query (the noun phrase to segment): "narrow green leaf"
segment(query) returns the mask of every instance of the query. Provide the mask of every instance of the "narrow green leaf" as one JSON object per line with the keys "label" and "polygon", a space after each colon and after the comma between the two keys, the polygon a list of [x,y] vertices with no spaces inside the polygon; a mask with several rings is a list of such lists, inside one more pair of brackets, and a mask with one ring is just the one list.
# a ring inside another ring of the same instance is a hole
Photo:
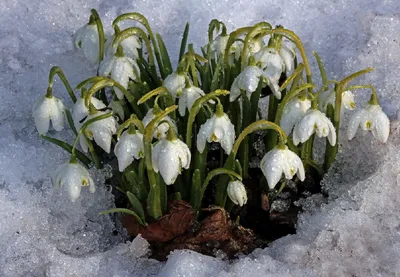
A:
{"label": "narrow green leaf", "polygon": [[203,195],[202,196],[201,177],[200,170],[198,169],[196,169],[193,174],[192,180],[191,195],[191,203],[193,208],[197,210],[200,209]]}
{"label": "narrow green leaf", "polygon": [[161,36],[157,33],[156,35],[158,44],[160,49],[160,53],[163,66],[163,71],[164,76],[161,77],[164,78],[170,74],[172,73],[172,67],[169,55],[167,49],[163,40]]}
{"label": "narrow green leaf", "polygon": [[137,215],[141,218],[144,223],[145,221],[145,216],[143,208],[140,201],[138,199],[135,195],[128,191],[127,194],[127,196],[132,206],[132,208]]}
{"label": "narrow green leaf", "polygon": [[104,211],[100,212],[101,215],[104,215],[112,213],[124,213],[129,214],[133,216],[138,220],[139,224],[143,225],[144,226],[146,225],[138,215],[133,211],[128,209],[122,208],[114,208]]}
{"label": "narrow green leaf", "polygon": [[[41,137],[42,138],[62,148],[67,151],[67,152],[72,153],[72,151],[73,147],[69,144],[63,141],[50,137],[44,135],[40,135]],[[80,151],[76,149],[75,150],[75,154],[78,159],[87,167],[89,167],[89,165],[91,162],[91,160],[84,154]]]}
{"label": "narrow green leaf", "polygon": [[184,30],[183,36],[181,42],[180,50],[179,55],[179,62],[181,61],[186,50],[187,41],[188,37],[189,29],[189,23],[187,23]]}
{"label": "narrow green leaf", "polygon": [[70,111],[67,109],[65,109],[65,113],[67,120],[68,123],[71,129],[77,137],[78,133],[74,125],[74,124]]}

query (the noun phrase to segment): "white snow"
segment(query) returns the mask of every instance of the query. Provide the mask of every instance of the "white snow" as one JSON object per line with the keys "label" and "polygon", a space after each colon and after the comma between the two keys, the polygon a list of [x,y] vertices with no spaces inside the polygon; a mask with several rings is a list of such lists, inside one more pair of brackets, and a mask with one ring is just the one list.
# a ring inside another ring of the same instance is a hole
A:
{"label": "white snow", "polygon": [[[400,276],[400,197],[398,179],[400,171],[399,136],[391,137],[385,146],[375,141],[370,134],[347,141],[343,133],[341,138],[342,150],[335,165],[323,183],[330,195],[328,201],[320,207],[316,204],[324,201],[318,194],[301,202],[308,208],[298,221],[298,233],[273,242],[270,247],[231,262],[227,262],[188,251],[174,251],[166,264],[151,260],[131,251],[130,242],[125,243],[126,235],[120,226],[115,226],[111,218],[97,213],[112,206],[113,200],[108,188],[101,185],[108,171],[95,172],[97,188],[95,196],[85,191],[76,203],[70,203],[62,189],[54,192],[50,179],[51,173],[69,158],[67,154],[57,147],[39,139],[34,127],[31,111],[34,101],[46,91],[48,71],[53,65],[60,65],[73,86],[83,79],[94,74],[95,70],[72,47],[72,35],[79,27],[87,22],[90,8],[97,8],[107,28],[116,16],[126,11],[138,11],[147,16],[154,30],[162,35],[175,62],[179,49],[179,40],[187,20],[191,25],[189,40],[197,45],[204,45],[209,21],[214,18],[227,22],[228,28],[245,26],[263,20],[282,25],[297,32],[311,57],[311,50],[316,50],[325,62],[330,78],[338,78],[369,66],[377,69],[356,82],[375,84],[385,110],[393,120],[399,107],[400,31],[400,3],[396,0],[319,0],[193,1],[165,1],[45,0],[6,0],[0,2],[0,96],[0,276],[166,276]],[[56,96],[67,99],[68,95],[58,79],[53,91]],[[356,91],[356,101],[359,108],[369,99],[364,91]],[[72,136],[66,131],[51,134],[56,137]],[[319,78],[316,69],[314,78]]]}

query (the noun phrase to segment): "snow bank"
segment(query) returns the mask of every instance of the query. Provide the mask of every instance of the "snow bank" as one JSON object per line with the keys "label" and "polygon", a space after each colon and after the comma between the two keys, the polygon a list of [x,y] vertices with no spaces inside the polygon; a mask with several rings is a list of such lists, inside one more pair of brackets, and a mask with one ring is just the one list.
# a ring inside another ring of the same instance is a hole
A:
{"label": "snow bank", "polygon": [[[175,251],[165,265],[133,253],[120,226],[115,226],[111,218],[98,215],[99,211],[112,207],[113,200],[108,188],[100,185],[109,171],[95,172],[98,190],[94,196],[84,192],[80,200],[73,204],[68,201],[62,190],[53,192],[49,176],[58,165],[66,161],[68,156],[60,149],[39,139],[31,117],[32,103],[46,90],[48,70],[54,65],[60,65],[73,85],[93,74],[94,70],[73,50],[71,40],[74,31],[86,22],[91,8],[97,8],[105,25],[109,26],[114,16],[127,11],[138,11],[147,16],[154,29],[164,37],[173,57],[177,56],[180,36],[187,20],[191,23],[189,40],[201,46],[206,42],[207,23],[215,17],[227,23],[228,27],[240,27],[263,20],[282,25],[297,32],[311,55],[311,50],[316,50],[325,62],[330,78],[339,78],[365,67],[374,66],[376,71],[358,80],[375,84],[386,111],[394,119],[400,98],[398,74],[400,65],[400,52],[398,31],[400,27],[400,5],[396,0],[376,1],[325,0],[319,1],[210,1],[82,1],[78,0],[64,1],[53,0],[37,1],[8,0],[0,2],[0,51],[2,59],[0,65],[0,201],[0,276],[179,276],[400,276],[400,215],[398,211],[400,199],[397,177],[400,172],[399,139],[393,136],[385,146],[373,140],[370,135],[348,142],[342,138],[343,151],[339,155],[339,161],[323,183],[330,195],[328,203],[316,205],[324,200],[317,195],[303,201],[307,209],[298,222],[298,234],[277,240],[269,247],[230,263],[188,251]],[[59,82],[55,83],[54,94],[67,98],[67,94]],[[360,90],[357,94],[357,104],[368,99]],[[67,136],[70,132],[66,130],[54,136]]]}

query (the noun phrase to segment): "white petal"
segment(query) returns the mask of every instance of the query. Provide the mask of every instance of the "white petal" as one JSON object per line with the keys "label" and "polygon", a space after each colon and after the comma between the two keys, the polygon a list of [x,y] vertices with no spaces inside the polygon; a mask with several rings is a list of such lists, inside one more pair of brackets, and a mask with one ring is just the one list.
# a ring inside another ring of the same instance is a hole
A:
{"label": "white petal", "polygon": [[284,44],[282,44],[280,51],[280,55],[285,65],[286,72],[291,72],[294,67],[294,58],[295,56],[294,49],[290,49],[289,47]]}
{"label": "white petal", "polygon": [[347,136],[348,134],[348,139],[350,140],[354,137],[361,122],[361,120],[363,120],[365,116],[365,112],[364,110],[360,110],[360,111],[355,112],[351,117],[349,121],[348,129]]}
{"label": "white petal", "polygon": [[58,98],[53,97],[54,100],[53,101],[50,114],[50,120],[51,118],[53,128],[57,131],[61,131],[64,127],[64,120],[65,112],[65,108],[61,100],[57,99]]}
{"label": "white petal", "polygon": [[158,163],[160,173],[163,178],[164,182],[168,185],[173,184],[175,181],[181,170],[181,163],[179,157],[175,151],[175,147],[172,145],[172,142],[168,142],[168,145],[162,150],[162,154],[159,156]]}
{"label": "white petal", "polygon": [[37,102],[34,107],[33,111],[33,115],[36,127],[40,135],[41,134],[45,134],[48,132],[50,123],[50,117],[49,112],[48,101],[46,97],[41,97]]}
{"label": "white petal", "polygon": [[283,172],[281,164],[282,162],[282,158],[279,152],[275,149],[274,149],[265,154],[264,156],[262,160],[261,159],[260,167],[263,173],[267,180],[269,188],[273,189],[280,180]]}
{"label": "white petal", "polygon": [[205,148],[205,145],[208,139],[211,135],[213,130],[214,121],[216,117],[216,115],[215,114],[212,118],[208,119],[205,123],[200,126],[199,132],[197,136],[197,148],[200,153],[204,153],[203,152]]}

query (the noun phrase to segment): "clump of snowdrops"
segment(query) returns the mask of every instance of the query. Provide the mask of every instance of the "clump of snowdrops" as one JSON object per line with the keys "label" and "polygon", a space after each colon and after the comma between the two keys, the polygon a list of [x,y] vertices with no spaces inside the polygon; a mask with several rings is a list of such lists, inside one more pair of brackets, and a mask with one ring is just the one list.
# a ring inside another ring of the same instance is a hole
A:
{"label": "clump of snowdrops", "polygon": [[[207,45],[201,47],[187,44],[189,25],[184,29],[177,66],[173,67],[162,37],[154,33],[145,17],[137,12],[119,15],[112,23],[113,35],[105,34],[101,20],[96,11],[92,10],[89,22],[77,31],[74,40],[75,46],[97,70],[98,74],[79,83],[74,91],[59,67],[53,67],[50,72],[47,93],[39,99],[33,110],[33,115],[37,129],[43,138],[60,146],[71,153],[71,159],[55,171],[53,180],[56,185],[66,188],[72,201],[77,201],[84,186],[95,193],[95,185],[87,169],[91,167],[102,168],[107,162],[114,166],[119,190],[126,194],[127,206],[106,211],[128,213],[135,216],[139,223],[143,225],[168,213],[168,199],[184,200],[197,210],[204,208],[204,196],[208,186],[214,186],[212,203],[229,211],[233,205],[244,206],[247,201],[245,180],[249,180],[249,163],[254,161],[254,142],[263,144],[263,157],[259,163],[260,183],[265,182],[270,190],[281,190],[286,180],[293,179],[296,183],[304,181],[307,171],[312,169],[322,176],[329,168],[337,155],[341,120],[345,110],[352,111],[355,107],[353,92],[360,89],[371,93],[369,103],[356,103],[365,107],[352,115],[347,132],[348,139],[353,139],[359,126],[364,132],[371,131],[375,139],[385,143],[389,134],[389,120],[380,107],[374,87],[369,84],[348,86],[352,80],[372,70],[368,68],[350,75],[339,81],[327,79],[321,58],[314,52],[322,85],[317,88],[306,52],[300,39],[293,31],[264,22],[229,32],[223,22],[213,19],[209,25]],[[57,132],[63,129],[65,120],[77,137],[71,144],[47,136],[50,124]],[[57,74],[63,82],[73,103],[71,109],[64,106],[63,101],[53,94],[53,81]],[[324,164],[318,164],[313,158],[314,139],[326,139]],[[119,29],[122,22],[132,22],[134,27]],[[260,100],[268,97],[268,107],[260,105]],[[217,151],[218,155],[208,155]]]}

